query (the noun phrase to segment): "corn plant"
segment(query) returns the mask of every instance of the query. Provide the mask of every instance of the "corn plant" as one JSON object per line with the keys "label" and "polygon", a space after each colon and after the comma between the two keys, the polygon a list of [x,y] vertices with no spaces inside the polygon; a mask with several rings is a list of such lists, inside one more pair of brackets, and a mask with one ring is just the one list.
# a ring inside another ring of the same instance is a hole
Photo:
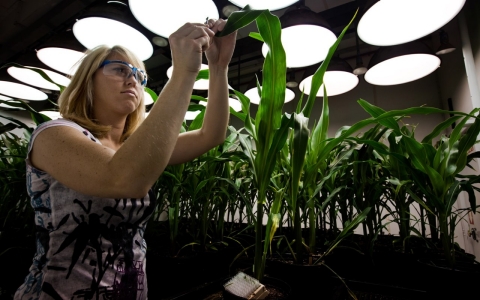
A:
{"label": "corn plant", "polygon": [[[229,18],[222,34],[227,34],[256,20],[259,34],[250,35],[268,44],[269,49],[263,67],[263,83],[262,88],[258,87],[261,98],[255,121],[249,116],[249,99],[239,92],[235,91],[242,104],[242,114],[237,114],[244,122],[244,127],[248,135],[242,134],[237,135],[247,157],[256,189],[258,191],[255,232],[256,236],[254,266],[255,277],[260,280],[263,278],[266,256],[272,239],[278,224],[282,201],[279,197],[284,191],[271,188],[271,178],[276,166],[277,157],[285,144],[291,128],[294,132],[289,151],[290,167],[288,206],[291,210],[290,214],[293,219],[297,252],[302,253],[302,244],[300,210],[297,200],[301,176],[305,161],[308,162],[303,186],[310,185],[317,185],[316,176],[318,169],[331,150],[354,132],[367,125],[376,122],[373,118],[356,124],[334,139],[327,141],[326,134],[328,127],[328,101],[324,98],[324,107],[320,121],[314,130],[310,151],[311,159],[305,159],[309,137],[308,120],[318,91],[323,82],[323,78],[329,62],[349,26],[344,29],[337,40],[331,48],[326,58],[313,77],[310,95],[303,109],[298,113],[281,115],[285,95],[286,73],[286,63],[285,54],[281,41],[281,32],[279,20],[267,10],[252,10],[247,6],[242,11],[233,13]],[[264,206],[267,201],[267,192],[270,188],[272,196],[265,239],[263,235],[263,224]],[[315,195],[310,195],[309,199],[313,199]]]}
{"label": "corn plant", "polygon": [[[420,199],[414,192],[409,195],[438,221],[441,242],[444,254],[449,266],[453,268],[455,264],[454,237],[454,231],[458,215],[453,213],[452,209],[461,191],[466,191],[469,196],[470,208],[474,213],[476,209],[476,201],[473,190],[472,183],[476,180],[459,180],[457,176],[477,154],[469,157],[468,152],[477,141],[477,137],[480,132],[480,119],[476,116],[480,109],[476,108],[469,115],[455,112],[455,116],[450,118],[436,126],[433,131],[420,142],[413,137],[403,132],[394,118],[386,118],[378,121],[383,125],[391,129],[400,137],[398,143],[403,144],[414,169],[423,174],[421,178],[416,177],[416,172],[412,173],[416,184],[425,197]],[[385,115],[385,111],[364,101],[359,102],[365,110],[374,117]],[[433,139],[439,135],[454,122],[458,120],[458,124],[449,136],[442,136],[437,146],[433,144]],[[434,110],[426,108],[411,108],[410,113],[427,113]],[[473,123],[463,134],[462,129],[470,118],[475,118]],[[461,119],[459,115],[465,115]]]}

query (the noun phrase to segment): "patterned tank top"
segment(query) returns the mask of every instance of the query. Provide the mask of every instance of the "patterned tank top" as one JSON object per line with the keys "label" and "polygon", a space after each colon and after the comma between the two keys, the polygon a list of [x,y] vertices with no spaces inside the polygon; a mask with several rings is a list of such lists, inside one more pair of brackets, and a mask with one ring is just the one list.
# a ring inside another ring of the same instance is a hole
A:
{"label": "patterned tank top", "polygon": [[80,131],[93,142],[100,143],[91,133],[73,122],[63,119],[42,123],[32,134],[28,150],[27,163],[27,189],[35,212],[36,236],[36,252],[27,277],[15,294],[15,299],[147,299],[147,284],[145,268],[146,245],[143,236],[147,222],[154,210],[155,204],[154,197],[150,197],[151,193],[140,199],[129,198],[117,199],[101,198],[82,194],[65,186],[47,173],[33,167],[29,160],[30,151],[37,135],[44,130],[53,126],[70,126]]}

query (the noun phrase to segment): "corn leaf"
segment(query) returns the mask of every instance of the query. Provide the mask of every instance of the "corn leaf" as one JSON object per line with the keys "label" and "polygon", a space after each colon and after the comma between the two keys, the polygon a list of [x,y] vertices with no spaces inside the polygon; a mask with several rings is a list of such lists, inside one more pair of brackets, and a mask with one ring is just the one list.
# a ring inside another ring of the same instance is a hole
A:
{"label": "corn leaf", "polygon": [[216,37],[220,37],[228,35],[239,29],[244,27],[248,25],[252,22],[257,19],[257,17],[267,10],[252,10],[250,6],[246,5],[242,10],[234,12],[229,16],[228,21],[225,26],[223,30],[216,33]]}

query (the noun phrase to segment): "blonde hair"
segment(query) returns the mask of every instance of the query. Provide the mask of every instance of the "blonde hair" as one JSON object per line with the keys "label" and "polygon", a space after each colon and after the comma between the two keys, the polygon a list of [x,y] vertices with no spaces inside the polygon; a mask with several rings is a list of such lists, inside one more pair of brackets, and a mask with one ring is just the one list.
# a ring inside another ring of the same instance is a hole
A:
{"label": "blonde hair", "polygon": [[[111,130],[111,126],[102,125],[97,123],[93,115],[93,76],[103,61],[112,54],[118,54],[124,57],[133,65],[141,69],[146,70],[143,62],[127,49],[121,46],[116,46],[110,47],[103,45],[95,48],[87,52],[81,61],[77,70],[71,79],[70,83],[61,94],[58,101],[60,114],[66,119],[72,120],[89,131],[95,136],[101,138]],[[122,136],[120,141],[124,141],[134,132],[144,119],[145,115],[144,98],[144,93],[139,93],[140,103],[135,111],[128,115]]]}

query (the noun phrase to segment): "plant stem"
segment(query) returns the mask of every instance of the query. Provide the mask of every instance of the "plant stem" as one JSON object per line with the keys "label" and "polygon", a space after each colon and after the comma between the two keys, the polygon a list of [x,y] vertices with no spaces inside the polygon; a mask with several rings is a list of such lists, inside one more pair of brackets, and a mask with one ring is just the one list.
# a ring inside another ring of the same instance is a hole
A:
{"label": "plant stem", "polygon": [[302,241],[302,232],[301,225],[300,210],[298,206],[295,210],[294,219],[295,242],[296,252],[296,259],[295,263],[300,264],[302,261],[303,248]]}
{"label": "plant stem", "polygon": [[440,238],[441,240],[444,253],[446,259],[449,267],[453,269],[455,265],[455,257],[454,252],[451,251],[450,236],[449,232],[448,231],[448,223],[446,214],[442,213],[441,213],[439,217],[440,233]]}
{"label": "plant stem", "polygon": [[[255,244],[254,270],[254,274],[257,280],[262,281],[264,273],[263,256],[263,247],[262,243],[263,239],[263,202],[261,198],[259,198],[257,204],[257,216],[255,228],[255,233],[256,237]],[[265,197],[262,198],[265,199]]]}

